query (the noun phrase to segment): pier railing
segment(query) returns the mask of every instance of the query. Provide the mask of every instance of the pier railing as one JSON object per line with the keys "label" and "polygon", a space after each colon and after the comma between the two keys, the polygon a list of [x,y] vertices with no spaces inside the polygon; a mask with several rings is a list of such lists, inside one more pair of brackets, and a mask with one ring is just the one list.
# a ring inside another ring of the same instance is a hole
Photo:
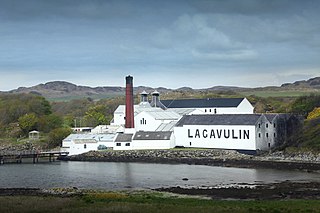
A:
{"label": "pier railing", "polygon": [[56,150],[24,150],[20,151],[12,150],[7,150],[3,151],[0,151],[0,164],[9,163],[22,163],[22,159],[25,158],[31,158],[33,159],[33,163],[37,163],[39,160],[39,158],[48,158],[49,162],[54,161],[57,157],[64,156],[68,154],[68,152]]}

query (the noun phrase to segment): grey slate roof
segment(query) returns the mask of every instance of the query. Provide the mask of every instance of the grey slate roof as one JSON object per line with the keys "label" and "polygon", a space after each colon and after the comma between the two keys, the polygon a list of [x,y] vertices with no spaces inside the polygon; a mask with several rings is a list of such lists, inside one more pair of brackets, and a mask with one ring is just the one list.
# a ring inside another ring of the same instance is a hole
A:
{"label": "grey slate roof", "polygon": [[203,108],[222,107],[236,107],[242,102],[244,98],[210,98],[206,99],[190,99],[170,100],[161,100],[162,104],[166,106],[168,108]]}
{"label": "grey slate roof", "polygon": [[255,125],[261,116],[260,114],[217,114],[213,115],[186,115],[181,118],[183,119],[180,119],[176,125],[176,126],[180,127],[184,125]]}
{"label": "grey slate roof", "polygon": [[264,114],[268,121],[271,122],[272,122],[272,120],[279,114]]}
{"label": "grey slate roof", "polygon": [[173,111],[167,111],[161,110],[163,111],[151,111],[145,112],[154,118],[156,120],[178,120],[181,116],[177,113]]}
{"label": "grey slate roof", "polygon": [[177,122],[178,121],[172,121],[168,123],[163,123],[159,125],[159,127],[154,131],[173,131],[173,129],[175,125]]}
{"label": "grey slate roof", "polygon": [[129,134],[119,133],[116,139],[115,138],[115,142],[131,142],[132,140],[132,138],[133,134]]}
{"label": "grey slate roof", "polygon": [[133,140],[170,140],[170,139],[172,132],[172,131],[139,131],[137,132],[136,132],[133,138]]}

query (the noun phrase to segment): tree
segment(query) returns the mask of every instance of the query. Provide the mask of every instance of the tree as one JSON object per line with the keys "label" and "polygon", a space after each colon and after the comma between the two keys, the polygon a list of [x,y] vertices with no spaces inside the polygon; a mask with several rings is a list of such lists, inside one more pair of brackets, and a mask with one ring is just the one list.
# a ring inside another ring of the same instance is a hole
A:
{"label": "tree", "polygon": [[51,131],[48,136],[48,144],[49,148],[53,148],[59,146],[61,146],[62,142],[62,140],[68,136],[68,135],[72,133],[72,130],[69,128],[65,128],[61,127],[63,128],[58,128]]}
{"label": "tree", "polygon": [[26,114],[34,113],[34,114],[38,116],[47,115],[51,114],[51,107],[49,102],[43,97],[30,94],[1,94],[0,97],[0,122],[5,125],[15,122],[17,122],[19,118]]}
{"label": "tree", "polygon": [[71,115],[67,115],[63,117],[63,127],[67,127],[71,128],[69,127],[74,127],[74,122],[75,118]]}
{"label": "tree", "polygon": [[46,133],[50,132],[52,130],[57,128],[62,127],[63,121],[61,117],[55,114],[51,114],[47,115],[44,115],[39,118],[38,126],[38,130],[42,131]]}
{"label": "tree", "polygon": [[98,106],[90,107],[89,109],[84,117],[85,121],[86,124],[90,126],[95,126],[103,124],[107,124],[108,121],[107,120],[105,115],[106,107],[107,106],[101,105],[96,105]]}
{"label": "tree", "polygon": [[34,114],[36,113],[29,113],[31,114],[26,114],[22,116],[18,119],[20,129],[22,130],[24,134],[28,134],[30,130],[36,129],[35,128],[38,122],[38,117]]}
{"label": "tree", "polygon": [[307,116],[309,112],[310,112],[316,107],[320,107],[320,95],[311,95],[309,96],[302,96],[297,99],[292,105],[291,107],[291,111],[294,113],[297,113],[302,115]]}

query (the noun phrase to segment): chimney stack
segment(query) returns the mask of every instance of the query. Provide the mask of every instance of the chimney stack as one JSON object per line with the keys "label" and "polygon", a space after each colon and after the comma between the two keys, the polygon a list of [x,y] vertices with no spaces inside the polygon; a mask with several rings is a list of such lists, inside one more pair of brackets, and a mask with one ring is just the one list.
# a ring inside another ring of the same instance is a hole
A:
{"label": "chimney stack", "polygon": [[130,76],[126,76],[126,106],[125,123],[125,128],[134,128],[134,106],[133,89],[133,77],[129,75]]}

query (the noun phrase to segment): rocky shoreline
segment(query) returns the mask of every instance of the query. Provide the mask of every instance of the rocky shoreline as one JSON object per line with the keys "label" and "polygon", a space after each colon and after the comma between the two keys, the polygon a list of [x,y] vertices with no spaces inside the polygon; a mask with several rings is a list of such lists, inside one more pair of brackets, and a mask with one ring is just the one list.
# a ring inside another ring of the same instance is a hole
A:
{"label": "rocky shoreline", "polygon": [[[316,200],[320,199],[320,182],[299,182],[283,181],[285,182],[262,184],[247,184],[243,185],[241,184],[230,186],[225,186],[202,188],[204,187],[190,188],[175,187],[163,188],[165,187],[148,190],[136,190],[139,191],[144,191],[147,193],[151,193],[154,191],[165,193],[173,193],[172,195],[180,194],[181,195],[196,196],[200,198],[209,198],[215,200],[271,200],[308,199]],[[87,194],[108,192],[109,191],[72,188],[53,188],[49,189],[33,188],[0,188],[0,196],[36,196],[43,197],[47,196],[60,197],[62,198],[80,196]],[[123,191],[114,191],[113,193],[119,192],[129,194],[137,192],[134,190]]]}
{"label": "rocky shoreline", "polygon": [[279,152],[257,155],[246,155],[233,150],[198,149],[171,149],[169,150],[137,150],[115,151],[110,150],[106,151],[90,151],[90,152],[78,155],[64,157],[60,160],[75,161],[84,161],[107,162],[132,162],[155,163],[183,164],[204,165],[248,168],[262,168],[285,169],[295,169],[316,172],[320,172],[320,154],[306,153],[291,153]]}
{"label": "rocky shoreline", "polygon": [[320,182],[299,182],[283,181],[285,182],[276,183],[252,185],[215,188],[182,188],[180,187],[160,188],[154,190],[164,192],[169,192],[177,194],[181,194],[202,196],[209,197],[212,199],[220,199],[259,200],[277,200],[300,199],[316,199],[316,200],[320,198]]}

